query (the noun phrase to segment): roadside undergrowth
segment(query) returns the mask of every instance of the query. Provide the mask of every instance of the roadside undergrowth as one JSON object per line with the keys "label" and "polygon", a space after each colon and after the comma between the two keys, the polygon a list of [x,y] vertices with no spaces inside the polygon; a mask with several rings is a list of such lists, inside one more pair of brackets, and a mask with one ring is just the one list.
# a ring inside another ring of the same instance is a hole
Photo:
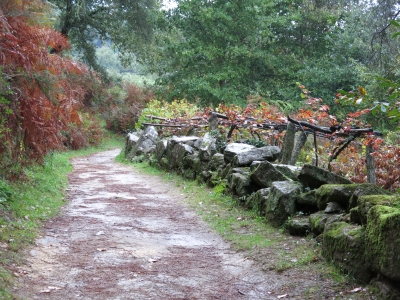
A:
{"label": "roadside undergrowth", "polygon": [[[297,237],[287,234],[284,227],[276,228],[267,223],[265,218],[258,216],[257,209],[249,211],[239,206],[233,198],[222,193],[219,187],[211,189],[194,181],[185,180],[179,175],[163,171],[151,166],[147,162],[139,163],[131,163],[124,159],[121,153],[116,160],[122,163],[132,165],[135,170],[150,175],[160,176],[167,182],[176,186],[185,199],[186,203],[200,215],[204,221],[227,241],[236,250],[243,252],[244,256],[259,263],[263,270],[285,274],[289,273],[294,276],[311,276],[320,278],[324,281],[329,281],[334,294],[342,299],[347,299],[350,294],[353,299],[364,299],[365,295],[355,295],[348,292],[355,287],[356,283],[352,277],[342,273],[329,262],[325,261],[321,255],[321,248],[319,244],[312,236],[304,237]],[[318,299],[323,291],[317,288],[309,288],[307,297]]]}
{"label": "roadside undergrowth", "polygon": [[13,281],[17,277],[25,275],[19,266],[23,261],[24,258],[21,250],[33,244],[45,221],[57,214],[62,206],[66,204],[65,193],[68,183],[67,174],[72,171],[72,166],[69,160],[74,157],[83,156],[104,150],[123,147],[123,139],[113,136],[107,136],[100,146],[85,149],[77,151],[55,152],[49,154],[45,157],[43,165],[34,165],[24,170],[24,179],[20,181],[11,183],[0,180],[0,299],[14,299],[12,295],[12,289]]}

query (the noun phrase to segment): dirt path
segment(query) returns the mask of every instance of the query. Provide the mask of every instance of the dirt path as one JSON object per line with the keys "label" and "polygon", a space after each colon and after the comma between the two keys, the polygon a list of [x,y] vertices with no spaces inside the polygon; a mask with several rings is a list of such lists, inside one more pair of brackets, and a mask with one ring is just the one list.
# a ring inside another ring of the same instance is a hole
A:
{"label": "dirt path", "polygon": [[274,273],[265,273],[240,254],[235,253],[182,203],[182,196],[157,177],[139,175],[130,168],[113,162],[120,150],[113,150],[73,160],[74,172],[70,175],[69,202],[60,216],[47,223],[41,237],[29,252],[25,269],[27,275],[19,280],[15,293],[22,299],[277,299],[279,295],[289,294],[286,299],[303,299],[304,287],[316,284],[314,280],[303,278],[292,278]]}

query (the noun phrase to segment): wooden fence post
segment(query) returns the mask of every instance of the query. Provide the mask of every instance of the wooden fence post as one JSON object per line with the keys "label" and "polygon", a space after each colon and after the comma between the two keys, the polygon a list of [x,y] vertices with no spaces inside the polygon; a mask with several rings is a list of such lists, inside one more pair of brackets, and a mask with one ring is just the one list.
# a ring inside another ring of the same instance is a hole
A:
{"label": "wooden fence post", "polygon": [[375,169],[374,157],[370,155],[373,151],[373,150],[371,145],[367,145],[366,148],[366,159],[367,175],[367,179],[368,183],[371,183],[376,184],[376,180]]}
{"label": "wooden fence post", "polygon": [[307,140],[307,135],[304,131],[300,131],[296,144],[292,153],[291,160],[290,158],[289,165],[296,165],[294,164],[298,161],[297,160],[302,148]]}
{"label": "wooden fence post", "polygon": [[290,159],[291,160],[293,148],[294,148],[294,141],[296,129],[296,125],[291,122],[289,122],[287,126],[286,134],[285,135],[283,147],[282,152],[282,156],[281,163],[284,164],[289,164]]}

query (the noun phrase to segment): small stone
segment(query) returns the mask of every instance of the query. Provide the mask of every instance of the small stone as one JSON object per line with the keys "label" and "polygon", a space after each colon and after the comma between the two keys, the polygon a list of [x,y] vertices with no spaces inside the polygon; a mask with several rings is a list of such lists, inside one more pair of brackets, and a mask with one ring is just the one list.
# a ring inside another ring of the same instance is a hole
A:
{"label": "small stone", "polygon": [[330,214],[336,213],[340,213],[344,211],[343,207],[338,203],[336,202],[329,202],[327,205],[326,210],[325,208],[325,213],[332,213]]}

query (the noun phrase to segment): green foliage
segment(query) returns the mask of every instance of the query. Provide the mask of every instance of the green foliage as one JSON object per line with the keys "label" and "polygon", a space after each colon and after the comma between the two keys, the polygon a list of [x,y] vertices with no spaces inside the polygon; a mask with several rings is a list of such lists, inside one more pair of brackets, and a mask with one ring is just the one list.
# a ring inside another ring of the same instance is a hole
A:
{"label": "green foliage", "polygon": [[102,72],[105,76],[104,69],[97,59],[95,48],[95,43],[100,44],[104,41],[112,41],[115,46],[119,51],[120,55],[125,57],[125,62],[128,63],[135,58],[135,54],[139,55],[144,52],[152,34],[152,21],[160,6],[158,0],[135,0],[113,1],[109,0],[105,1],[85,0],[78,1],[64,0],[51,0],[50,2],[54,4],[58,7],[59,11],[57,26],[61,33],[69,38],[76,47],[84,61],[96,70]]}
{"label": "green foliage", "polygon": [[214,193],[218,196],[220,196],[224,194],[226,190],[226,182],[222,182],[222,181],[214,187]]}
{"label": "green foliage", "polygon": [[264,140],[259,139],[255,138],[252,138],[247,140],[247,144],[252,145],[258,148],[266,146],[268,146],[268,143]]}
{"label": "green foliage", "polygon": [[291,110],[300,100],[293,88],[296,81],[302,81],[317,94],[327,98],[339,88],[351,88],[358,81],[356,65],[361,52],[364,56],[365,43],[353,43],[356,33],[345,40],[343,33],[349,23],[345,12],[354,11],[356,1],[333,1],[327,2],[301,1],[263,1],[259,0],[243,1],[194,1],[180,0],[176,9],[168,12],[159,24],[158,34],[162,42],[158,50],[149,60],[152,64],[152,70],[160,75],[156,83],[161,89],[162,96],[168,99],[185,98],[191,101],[198,101],[203,105],[216,105],[220,103],[243,105],[247,95],[260,95],[267,100],[276,99],[284,101],[279,103],[282,110]]}
{"label": "green foliage", "polygon": [[175,100],[171,102],[162,101],[158,100],[152,100],[148,102],[147,107],[143,109],[135,128],[141,128],[143,122],[157,122],[160,121],[156,119],[152,120],[151,117],[146,116],[153,116],[170,119],[183,118],[190,118],[194,116],[198,111],[198,107],[194,104],[190,103],[187,100],[184,99],[180,100]]}
{"label": "green foliage", "polygon": [[11,198],[12,194],[12,191],[8,183],[0,179],[0,204],[7,201]]}

